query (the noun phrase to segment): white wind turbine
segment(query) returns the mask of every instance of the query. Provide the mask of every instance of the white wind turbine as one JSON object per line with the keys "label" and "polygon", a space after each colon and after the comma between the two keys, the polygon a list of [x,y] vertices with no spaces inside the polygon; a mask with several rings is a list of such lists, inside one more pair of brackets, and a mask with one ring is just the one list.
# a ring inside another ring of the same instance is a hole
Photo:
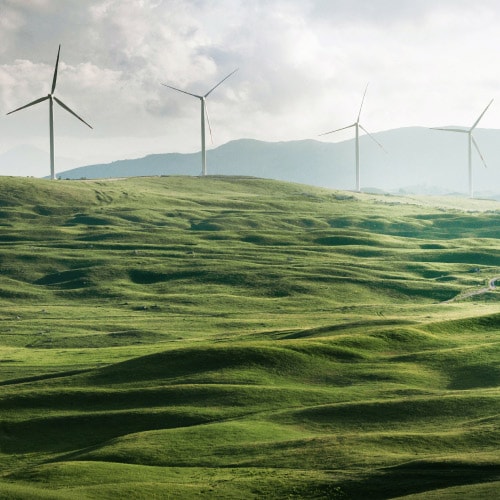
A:
{"label": "white wind turbine", "polygon": [[50,94],[27,104],[6,114],[8,115],[14,113],[22,109],[26,108],[49,99],[49,116],[50,138],[50,157],[51,179],[55,180],[54,151],[54,131],[53,108],[53,101],[55,101],[63,108],[92,129],[92,127],[85,121],[54,95],[56,85],[60,52],[61,44],[59,46],[53,78],[51,90]]}
{"label": "white wind turbine", "polygon": [[224,78],[207,92],[203,95],[199,95],[188,92],[163,83],[161,84],[167,87],[199,99],[201,104],[201,144],[202,166],[202,176],[207,176],[206,159],[205,132],[205,116],[206,116],[208,124],[211,137],[212,137],[212,133],[206,104],[206,98],[219,86],[226,80],[235,73],[239,69],[236,69]]}
{"label": "white wind turbine", "polygon": [[469,193],[469,197],[472,198],[474,197],[473,183],[472,160],[472,146],[473,144],[484,166],[486,167],[485,161],[481,153],[478,145],[472,134],[473,131],[476,127],[494,100],[492,99],[474,123],[469,129],[447,128],[432,128],[435,130],[440,130],[452,132],[465,133],[468,135],[468,173]]}
{"label": "white wind turbine", "polygon": [[356,122],[350,125],[321,134],[319,135],[322,136],[330,134],[353,127],[355,127],[355,143],[356,165],[356,191],[361,192],[360,169],[359,139],[359,129],[362,129],[381,149],[385,150],[381,144],[360,124],[360,117],[362,109],[368,86],[368,83],[364,92]]}

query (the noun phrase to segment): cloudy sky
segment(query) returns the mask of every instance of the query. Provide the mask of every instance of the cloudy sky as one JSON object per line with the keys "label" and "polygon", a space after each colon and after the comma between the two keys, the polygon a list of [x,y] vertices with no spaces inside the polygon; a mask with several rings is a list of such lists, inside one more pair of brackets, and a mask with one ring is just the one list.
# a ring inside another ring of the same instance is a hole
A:
{"label": "cloudy sky", "polygon": [[[0,154],[25,143],[48,151],[48,102],[6,116],[7,112],[49,93],[58,45],[62,46],[56,95],[94,127],[92,131],[61,108],[55,109],[56,155],[73,159],[79,165],[143,156],[150,153],[199,151],[199,101],[161,86],[162,82],[199,94],[204,93],[235,68],[240,69],[210,95],[208,103],[215,147],[233,139],[248,138],[276,141],[316,138],[320,133],[355,122],[365,85],[370,82],[361,120],[370,133],[407,126],[471,125],[492,98],[498,98],[480,123],[483,128],[500,128],[500,65],[498,55],[500,44],[500,3],[496,0],[76,0],[0,0]],[[346,140],[353,129],[322,140]]]}

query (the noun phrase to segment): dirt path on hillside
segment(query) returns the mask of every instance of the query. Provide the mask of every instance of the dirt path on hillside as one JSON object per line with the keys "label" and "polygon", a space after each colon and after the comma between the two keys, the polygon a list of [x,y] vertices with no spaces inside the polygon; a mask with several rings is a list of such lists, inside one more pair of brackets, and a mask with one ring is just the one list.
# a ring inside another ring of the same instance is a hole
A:
{"label": "dirt path on hillside", "polygon": [[500,280],[500,275],[489,279],[487,286],[477,290],[473,290],[466,292],[460,294],[455,297],[443,302],[446,303],[453,302],[455,301],[469,298],[473,296],[480,295],[493,291],[497,288],[495,283]]}

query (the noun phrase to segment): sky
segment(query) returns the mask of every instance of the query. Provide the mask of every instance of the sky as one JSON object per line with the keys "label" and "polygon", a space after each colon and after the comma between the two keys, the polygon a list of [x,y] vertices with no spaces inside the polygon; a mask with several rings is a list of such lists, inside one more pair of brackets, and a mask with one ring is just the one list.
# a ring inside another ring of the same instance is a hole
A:
{"label": "sky", "polygon": [[[323,137],[317,135],[355,122],[365,87],[369,84],[360,121],[370,133],[408,126],[471,126],[491,99],[497,98],[481,121],[482,128],[500,128],[500,65],[497,58],[500,45],[500,3],[496,0],[77,0],[0,0],[0,155],[25,143],[49,151],[48,106],[47,101],[7,116],[14,109],[49,93],[59,44],[61,51],[56,96],[94,127],[92,131],[60,107],[55,108],[56,157],[69,158],[75,166],[170,152],[195,152],[200,150],[200,105],[197,99],[162,86],[162,82],[201,95],[238,67],[238,71],[210,94],[207,103],[214,138],[206,141],[209,148],[242,138],[276,141],[311,139],[338,141],[350,139],[354,129]],[[26,175],[48,175],[48,164]]]}

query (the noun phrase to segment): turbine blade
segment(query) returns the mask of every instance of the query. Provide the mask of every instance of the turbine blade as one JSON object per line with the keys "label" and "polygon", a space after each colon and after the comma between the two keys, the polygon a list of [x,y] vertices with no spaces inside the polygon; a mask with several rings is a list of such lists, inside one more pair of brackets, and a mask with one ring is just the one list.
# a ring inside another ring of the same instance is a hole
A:
{"label": "turbine blade", "polygon": [[209,117],[208,110],[206,103],[204,105],[205,114],[207,119],[207,121],[210,134],[211,140],[212,146],[213,144],[213,137],[212,130]]}
{"label": "turbine blade", "polygon": [[201,99],[203,96],[191,93],[174,87],[163,83],[161,84],[169,88],[185,94]]}
{"label": "turbine blade", "polygon": [[226,80],[236,72],[237,72],[239,68],[237,68],[224,78],[212,88],[204,95],[205,99],[211,93]]}
{"label": "turbine blade", "polygon": [[357,123],[359,123],[361,113],[363,105],[367,91],[368,87],[369,84],[367,84],[364,92],[360,107],[357,119]]}
{"label": "turbine blade", "polygon": [[471,132],[476,126],[477,126],[479,122],[482,118],[492,103],[494,99],[492,99],[481,114],[474,124],[470,129]]}
{"label": "turbine blade", "polygon": [[476,141],[474,137],[471,135],[472,142],[475,148],[481,159],[484,166],[485,167],[487,168],[487,165],[482,154]]}
{"label": "turbine blade", "polygon": [[73,111],[66,105],[60,100],[57,97],[53,96],[53,99],[63,108],[73,115],[78,119],[88,126],[88,127],[92,129],[93,127],[90,125]]}
{"label": "turbine blade", "polygon": [[59,60],[61,44],[59,47],[56,62],[53,78],[53,80],[51,90],[51,94],[53,94],[55,90],[56,86],[57,77]]}
{"label": "turbine blade", "polygon": [[327,132],[318,135],[318,136],[322,136],[330,134],[356,126],[356,123],[355,123],[348,126],[337,129]]}
{"label": "turbine blade", "polygon": [[18,111],[36,104],[44,101],[50,98],[50,96],[46,96],[41,98],[40,98],[27,104],[7,113],[7,115],[14,113]]}
{"label": "turbine blade", "polygon": [[387,153],[387,152],[380,142],[378,142],[373,135],[366,130],[360,123],[359,126],[375,143],[383,150],[383,151]]}
{"label": "turbine blade", "polygon": [[452,128],[443,128],[433,127],[432,130],[438,130],[454,132],[464,133],[468,133],[468,131],[467,130]]}

